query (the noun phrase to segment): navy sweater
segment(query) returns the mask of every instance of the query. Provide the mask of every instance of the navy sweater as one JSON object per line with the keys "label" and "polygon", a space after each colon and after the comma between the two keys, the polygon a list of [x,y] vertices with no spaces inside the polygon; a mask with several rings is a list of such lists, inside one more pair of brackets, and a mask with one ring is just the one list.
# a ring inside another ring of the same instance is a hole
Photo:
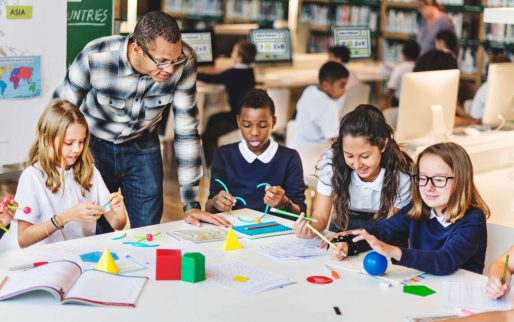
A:
{"label": "navy sweater", "polygon": [[225,86],[231,108],[231,112],[235,115],[239,113],[241,101],[245,94],[255,87],[255,78],[253,68],[230,68],[218,74],[206,74],[198,73],[197,79],[209,83],[224,84]]}
{"label": "navy sweater", "polygon": [[239,150],[238,143],[229,144],[221,147],[216,152],[213,160],[211,172],[210,193],[208,198],[211,199],[224,188],[213,180],[218,179],[222,180],[227,186],[230,192],[234,197],[238,196],[244,198],[247,203],[245,207],[239,200],[233,209],[248,208],[263,212],[266,206],[263,201],[264,195],[264,187],[256,188],[259,183],[268,183],[274,186],[281,186],[285,191],[286,196],[305,212],[305,197],[304,193],[305,189],[301,160],[297,151],[283,146],[279,145],[277,152],[269,163],[264,163],[256,158],[251,164],[246,161]]}
{"label": "navy sweater", "polygon": [[392,260],[393,263],[419,270],[435,275],[448,275],[460,268],[480,274],[483,272],[487,243],[487,237],[486,218],[480,209],[470,207],[463,218],[445,228],[439,222],[437,218],[417,220],[410,219],[406,216],[412,205],[407,205],[390,218],[366,227],[366,231],[387,243],[403,238],[409,237],[409,248],[401,248],[402,254],[400,261]]}

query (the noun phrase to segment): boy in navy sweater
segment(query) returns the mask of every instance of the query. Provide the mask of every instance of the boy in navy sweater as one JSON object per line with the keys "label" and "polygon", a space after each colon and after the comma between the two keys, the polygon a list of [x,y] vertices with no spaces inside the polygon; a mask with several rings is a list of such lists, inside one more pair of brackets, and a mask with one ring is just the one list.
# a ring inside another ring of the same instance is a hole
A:
{"label": "boy in navy sweater", "polygon": [[[253,89],[243,99],[240,112],[237,116],[237,123],[243,137],[242,142],[222,146],[216,152],[213,160],[211,172],[210,194],[205,207],[206,211],[212,213],[229,211],[233,209],[246,208],[262,211],[268,206],[281,209],[298,214],[305,211],[305,188],[302,165],[299,155],[296,151],[279,145],[271,137],[271,131],[276,122],[274,103],[265,90]],[[216,179],[222,180],[229,189],[230,194],[226,192]],[[235,196],[245,198],[246,206],[235,200]],[[270,184],[263,188],[256,187],[262,183]]]}
{"label": "boy in navy sweater", "polygon": [[235,66],[217,74],[208,74],[198,73],[197,79],[207,83],[221,84],[225,85],[231,110],[230,112],[224,112],[213,115],[209,118],[205,131],[202,135],[202,139],[207,165],[211,164],[213,155],[216,150],[219,137],[236,129],[237,129],[236,117],[239,113],[241,101],[244,96],[247,92],[255,87],[255,77],[253,68],[249,65],[254,61],[257,52],[254,44],[248,41],[241,41],[235,45],[232,51],[232,58]]}
{"label": "boy in navy sweater", "polygon": [[[486,220],[491,212],[479,194],[473,182],[473,168],[468,155],[462,147],[454,143],[441,143],[428,147],[418,157],[414,179],[416,183],[413,190],[411,205],[406,206],[392,217],[360,230],[355,230],[337,239],[342,242],[329,251],[332,257],[340,260],[349,255],[353,255],[371,248],[386,257],[391,258],[393,263],[419,270],[435,275],[450,275],[459,268],[482,274],[484,266],[487,238]],[[409,247],[405,248],[392,245],[393,240],[409,238]]]}

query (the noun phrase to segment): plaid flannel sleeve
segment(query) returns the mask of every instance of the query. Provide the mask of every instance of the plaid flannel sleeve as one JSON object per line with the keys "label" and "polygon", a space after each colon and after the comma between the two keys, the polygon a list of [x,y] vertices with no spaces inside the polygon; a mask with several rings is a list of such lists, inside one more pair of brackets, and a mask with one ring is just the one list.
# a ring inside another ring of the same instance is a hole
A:
{"label": "plaid flannel sleeve", "polygon": [[201,150],[200,139],[197,128],[198,124],[198,109],[196,99],[196,87],[197,71],[196,60],[193,56],[187,62],[181,77],[175,89],[173,102],[175,141],[175,147],[181,198],[183,203],[188,203],[194,201],[198,201],[199,187],[199,182],[202,175],[201,160]]}
{"label": "plaid flannel sleeve", "polygon": [[67,100],[79,107],[91,88],[90,79],[89,59],[87,54],[83,51],[78,54],[76,58],[68,69],[65,77],[62,83],[58,86],[53,95],[53,98],[58,98]]}

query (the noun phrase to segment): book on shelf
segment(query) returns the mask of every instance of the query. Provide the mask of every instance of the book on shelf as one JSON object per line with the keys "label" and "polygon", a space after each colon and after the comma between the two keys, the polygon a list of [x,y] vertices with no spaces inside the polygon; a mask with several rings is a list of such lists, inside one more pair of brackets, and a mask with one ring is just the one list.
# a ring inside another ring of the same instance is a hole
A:
{"label": "book on shelf", "polygon": [[95,306],[135,307],[138,298],[148,278],[146,277],[117,275],[95,270],[82,271],[81,267],[76,263],[64,260],[53,262],[10,276],[0,289],[0,301],[8,299],[34,291],[44,291],[53,295],[63,304],[83,304]]}

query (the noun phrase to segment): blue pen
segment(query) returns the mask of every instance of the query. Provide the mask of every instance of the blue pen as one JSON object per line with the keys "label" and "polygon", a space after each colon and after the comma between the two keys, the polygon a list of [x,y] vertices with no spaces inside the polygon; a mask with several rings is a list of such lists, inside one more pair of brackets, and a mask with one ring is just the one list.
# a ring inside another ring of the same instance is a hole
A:
{"label": "blue pen", "polygon": [[104,208],[111,204],[112,200],[111,200],[107,202],[102,205],[103,208],[104,206]]}

